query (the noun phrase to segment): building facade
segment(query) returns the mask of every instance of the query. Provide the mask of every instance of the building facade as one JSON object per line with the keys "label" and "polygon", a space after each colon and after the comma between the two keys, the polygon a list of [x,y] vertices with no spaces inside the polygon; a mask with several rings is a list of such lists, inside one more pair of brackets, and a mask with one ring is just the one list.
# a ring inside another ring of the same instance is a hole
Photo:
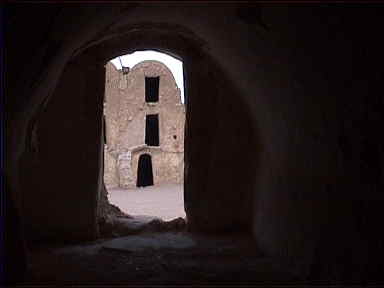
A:
{"label": "building facade", "polygon": [[180,91],[170,70],[163,63],[156,61],[143,61],[134,66],[130,71],[119,70],[109,61],[106,66],[106,80],[104,110],[105,124],[104,179],[107,188],[129,188],[170,183],[182,183],[184,171],[184,133],[185,111],[184,105],[181,101]]}

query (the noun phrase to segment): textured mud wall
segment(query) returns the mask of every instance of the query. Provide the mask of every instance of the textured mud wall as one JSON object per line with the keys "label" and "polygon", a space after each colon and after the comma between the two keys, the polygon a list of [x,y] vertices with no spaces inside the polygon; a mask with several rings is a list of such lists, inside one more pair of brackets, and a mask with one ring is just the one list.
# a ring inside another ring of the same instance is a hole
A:
{"label": "textured mud wall", "polygon": [[[120,116],[121,88],[125,89],[127,87],[121,87],[119,83],[127,83],[126,79],[128,75],[124,75],[118,71],[112,63],[108,62],[105,66],[106,70],[105,81],[104,110],[105,120],[106,127],[105,127],[108,150],[111,152],[115,152],[119,151],[118,143],[119,131]],[[125,118],[120,121],[126,121],[129,120]]]}
{"label": "textured mud wall", "polygon": [[186,212],[190,229],[194,231],[219,232],[240,232],[249,231],[251,220],[250,212],[252,203],[251,198],[252,181],[250,181],[256,165],[255,159],[257,154],[257,140],[247,107],[239,96],[239,92],[223,70],[207,55],[200,55],[191,59],[186,65],[190,64],[187,76],[189,88],[189,96],[187,108],[185,153],[185,191],[184,195]]}
{"label": "textured mud wall", "polygon": [[[105,109],[107,142],[104,180],[108,188],[114,187],[131,188],[136,187],[138,154],[136,150],[145,144],[146,115],[153,114],[159,114],[159,147],[145,149],[149,152],[153,151],[152,163],[154,178],[154,185],[166,183],[183,183],[183,177],[184,130],[185,110],[180,98],[180,92],[170,71],[164,64],[156,61],[143,61],[133,67],[127,75],[116,69],[111,62],[107,62],[106,69]],[[159,103],[145,103],[145,77],[160,77],[159,84]]]}
{"label": "textured mud wall", "polygon": [[118,166],[119,163],[118,154],[113,151],[114,150],[109,150],[107,146],[105,144],[104,153],[104,165],[103,176],[104,182],[107,188],[114,188],[119,186],[120,180],[119,176],[121,176],[115,172],[119,169]]}
{"label": "textured mud wall", "polygon": [[[375,60],[380,54],[373,38],[364,33],[369,27],[377,31],[379,17],[374,10],[366,9],[334,7],[297,7],[293,9],[272,6],[263,8],[263,21],[269,29],[264,35],[268,40],[261,46],[255,29],[248,45],[258,56],[257,64],[249,73],[258,80],[249,86],[254,96],[262,149],[256,178],[254,210],[254,235],[260,247],[269,254],[278,256],[288,261],[288,267],[321,279],[360,279],[379,274],[378,255],[384,252],[380,242],[384,235],[375,228],[383,198],[381,191],[383,184],[383,150],[379,147],[383,142],[383,138],[375,133],[384,122],[382,117],[383,105],[376,91],[382,91],[375,75],[379,68]],[[356,18],[368,20],[355,22]]]}
{"label": "textured mud wall", "polygon": [[101,125],[103,90],[104,71],[102,66],[96,68],[88,62],[84,61],[67,65],[56,90],[45,110],[41,112],[36,122],[33,148],[23,154],[23,164],[20,179],[24,191],[31,191],[23,196],[22,206],[26,231],[32,238],[37,235],[42,238],[83,239],[91,239],[97,236],[96,215],[96,208],[98,196],[95,192],[100,184],[98,177],[99,158],[94,156],[100,154],[101,140]]}
{"label": "textured mud wall", "polygon": [[[132,153],[132,171],[134,178],[134,182],[137,179],[138,163],[140,155],[145,154],[151,155],[154,183],[155,185],[159,183],[182,183],[184,176],[184,153],[182,152],[165,153],[160,149],[155,149],[157,148],[150,149],[143,147],[142,149],[138,149]],[[136,182],[133,183],[136,184]]]}

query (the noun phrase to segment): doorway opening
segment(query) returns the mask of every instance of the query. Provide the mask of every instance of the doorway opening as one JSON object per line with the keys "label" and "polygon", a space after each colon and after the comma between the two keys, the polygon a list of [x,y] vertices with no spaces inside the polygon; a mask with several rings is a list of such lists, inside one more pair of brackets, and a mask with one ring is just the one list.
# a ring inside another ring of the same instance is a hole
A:
{"label": "doorway opening", "polygon": [[153,185],[153,180],[152,161],[151,156],[148,154],[141,154],[139,158],[137,173],[137,187],[142,187],[149,186]]}
{"label": "doorway opening", "polygon": [[139,51],[128,55],[124,55],[111,60],[106,64],[105,101],[104,106],[106,142],[104,152],[104,182],[108,192],[109,201],[131,216],[144,216],[157,217],[167,221],[180,217],[185,218],[183,193],[184,171],[184,125],[185,119],[183,65],[181,61],[169,55],[153,51]]}

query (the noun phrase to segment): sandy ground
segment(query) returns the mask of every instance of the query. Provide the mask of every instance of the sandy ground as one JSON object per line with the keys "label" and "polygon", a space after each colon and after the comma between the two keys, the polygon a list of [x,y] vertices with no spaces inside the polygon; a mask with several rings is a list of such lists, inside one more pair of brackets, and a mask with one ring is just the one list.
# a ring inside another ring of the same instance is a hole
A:
{"label": "sandy ground", "polygon": [[179,217],[185,217],[183,198],[183,184],[166,184],[168,185],[154,186],[150,186],[134,189],[108,189],[108,195],[109,201],[120,208],[124,212],[130,215],[135,216],[140,215],[155,216],[167,221]]}

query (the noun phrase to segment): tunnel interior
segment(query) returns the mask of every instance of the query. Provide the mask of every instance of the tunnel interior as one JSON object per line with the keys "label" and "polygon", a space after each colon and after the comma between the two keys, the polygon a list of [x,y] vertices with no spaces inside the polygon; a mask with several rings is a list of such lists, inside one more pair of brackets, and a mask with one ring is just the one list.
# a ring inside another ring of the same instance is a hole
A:
{"label": "tunnel interior", "polygon": [[[27,251],[39,243],[85,243],[113,233],[112,228],[122,215],[108,203],[103,180],[103,110],[105,63],[117,56],[137,50],[153,49],[181,57],[185,63],[186,105],[184,196],[188,233],[221,236],[245,235],[267,260],[303,281],[328,281],[334,283],[382,283],[383,233],[381,229],[384,177],[381,129],[384,123],[381,72],[382,46],[374,35],[379,35],[383,22],[382,7],[352,5],[348,7],[336,5],[265,5],[248,3],[215,5],[117,3],[113,5],[86,6],[7,4],[5,11],[6,69],[5,146],[4,173],[7,184],[8,214],[6,239],[9,280],[16,282],[26,273]],[[129,265],[121,275],[135,275],[138,281],[147,279]],[[259,270],[250,265],[240,271],[255,280]],[[149,264],[161,263],[152,256]],[[220,267],[219,254],[213,267]],[[244,259],[254,259],[246,253]]]}

